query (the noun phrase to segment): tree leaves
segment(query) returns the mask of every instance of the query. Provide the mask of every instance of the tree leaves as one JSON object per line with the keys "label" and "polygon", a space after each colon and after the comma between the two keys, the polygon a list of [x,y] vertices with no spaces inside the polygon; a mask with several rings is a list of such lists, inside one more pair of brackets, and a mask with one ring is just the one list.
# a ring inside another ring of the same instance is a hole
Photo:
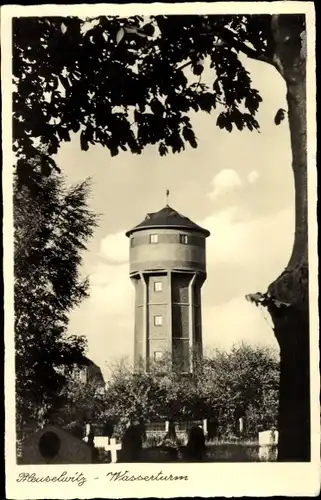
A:
{"label": "tree leaves", "polygon": [[160,115],[158,116],[162,117],[165,111],[164,105],[156,98],[153,98],[150,103],[150,105],[151,109],[155,115]]}
{"label": "tree leaves", "polygon": [[241,113],[237,108],[233,108],[227,112],[221,112],[217,119],[217,126],[222,129],[226,129],[227,131],[232,132],[233,128],[234,123],[238,129],[242,131],[245,126],[250,130],[259,129],[259,124],[255,118],[251,115],[247,113]]}
{"label": "tree leaves", "polygon": [[[40,409],[45,410],[41,418],[45,418],[47,410],[61,403],[60,391],[66,381],[66,377],[54,371],[56,366],[77,362],[82,359],[85,343],[82,337],[67,337],[68,313],[87,296],[88,282],[82,279],[79,272],[81,263],[80,253],[84,248],[96,224],[96,217],[88,209],[86,203],[89,187],[88,181],[66,190],[62,180],[48,170],[58,169],[53,160],[48,161],[45,154],[39,161],[39,166],[31,165],[35,174],[31,177],[39,182],[37,191],[32,190],[30,185],[19,185],[16,177],[14,188],[14,224],[15,234],[14,271],[15,331],[16,353],[16,380],[18,409],[21,420],[38,419]],[[22,165],[19,160],[19,165],[25,172],[29,164]],[[35,177],[40,168],[43,172],[41,176]]]}
{"label": "tree leaves", "polygon": [[257,89],[251,89],[245,98],[244,104],[246,108],[250,111],[251,115],[254,115],[258,110],[260,102],[262,102],[262,99]]}
{"label": "tree leaves", "polygon": [[154,33],[154,28],[152,24],[153,23],[150,23],[145,25],[140,28],[137,26],[133,26],[125,25],[121,27],[118,31],[116,35],[116,44],[119,45],[119,44],[126,34],[139,36],[140,37],[152,36]]}
{"label": "tree leaves", "polygon": [[209,113],[216,107],[216,96],[213,94],[209,92],[202,92],[197,100],[197,104],[199,105],[200,109]]}
{"label": "tree leaves", "polygon": [[118,45],[123,38],[125,34],[125,31],[123,27],[121,27],[117,33],[116,38],[116,44]]}
{"label": "tree leaves", "polygon": [[152,37],[154,35],[155,31],[155,29],[152,22],[150,23],[148,23],[141,27],[140,31],[144,33],[146,35],[150,37]]}
{"label": "tree leaves", "polygon": [[105,402],[99,402],[99,418],[103,422],[110,421],[114,423],[118,432],[122,433],[126,420],[141,418],[145,423],[157,420],[178,420],[182,421],[208,418],[209,422],[216,421],[221,438],[238,432],[238,417],[245,417],[245,437],[256,438],[260,426],[268,428],[276,423],[278,403],[279,370],[278,359],[271,349],[240,344],[227,351],[217,349],[204,359],[192,377],[183,377],[170,370],[171,357],[166,355],[164,363],[169,367],[161,372],[152,364],[150,373],[139,372],[134,373],[130,366],[120,363],[112,368],[110,378],[106,386]]}
{"label": "tree leaves", "polygon": [[198,76],[202,74],[204,70],[204,66],[202,64],[198,63],[198,64],[193,65],[192,70],[193,68],[193,74]]}
{"label": "tree leaves", "polygon": [[221,112],[218,117],[216,122],[217,126],[222,129],[225,128],[227,120],[226,118],[226,114],[225,112]]}
{"label": "tree leaves", "polygon": [[88,151],[89,147],[88,140],[85,131],[81,131],[80,138],[81,150],[86,151]]}
{"label": "tree leaves", "polygon": [[66,33],[67,29],[67,26],[63,23],[61,23],[61,31],[63,34]]}
{"label": "tree leaves", "polygon": [[[258,124],[254,117],[261,101],[258,91],[252,88],[251,79],[238,57],[238,51],[225,40],[223,34],[233,25],[233,41],[237,40],[241,43],[251,40],[261,46],[264,29],[259,17],[255,21],[245,16],[155,16],[147,23],[139,15],[122,19],[102,15],[84,29],[82,20],[76,17],[56,18],[15,18],[13,28],[13,66],[16,89],[13,96],[13,114],[15,147],[18,158],[25,159],[33,155],[30,137],[39,139],[46,148],[48,156],[56,154],[61,143],[70,140],[70,132],[79,133],[81,149],[85,151],[98,142],[109,148],[112,156],[125,149],[138,154],[149,144],[157,145],[160,154],[182,151],[184,145],[180,136],[186,115],[190,110],[213,112],[218,104],[223,108],[215,118],[220,128],[230,131],[236,127],[239,131],[246,127],[250,130],[258,129]],[[213,69],[212,91],[200,78],[208,58]],[[197,145],[195,135],[188,131],[185,140],[194,149]],[[195,78],[185,75],[184,68],[191,65]],[[117,114],[122,115],[122,126],[119,120],[112,117]],[[217,38],[226,41],[224,45],[215,43]],[[153,39],[156,25],[160,35]],[[138,126],[132,127],[132,114]],[[43,172],[48,173],[49,169],[44,165]]]}
{"label": "tree leaves", "polygon": [[70,134],[68,129],[66,128],[68,127],[60,127],[57,129],[57,133],[61,141],[71,142],[70,141]]}
{"label": "tree leaves", "polygon": [[197,144],[196,139],[194,132],[191,127],[185,126],[182,131],[183,136],[186,142],[190,142],[188,143],[195,149],[197,148]]}
{"label": "tree leaves", "polygon": [[163,143],[160,143],[159,148],[160,157],[161,156],[166,156],[168,154],[168,150],[167,146]]}
{"label": "tree leaves", "polygon": [[286,111],[284,109],[280,108],[277,112],[274,118],[274,121],[276,125],[278,125],[284,120]]}

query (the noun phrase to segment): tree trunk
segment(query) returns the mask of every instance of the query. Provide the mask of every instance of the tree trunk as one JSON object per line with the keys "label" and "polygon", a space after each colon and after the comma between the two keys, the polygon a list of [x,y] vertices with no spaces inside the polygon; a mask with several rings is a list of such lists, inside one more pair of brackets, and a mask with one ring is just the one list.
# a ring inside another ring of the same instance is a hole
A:
{"label": "tree trunk", "polygon": [[[310,389],[309,366],[309,323],[308,304],[302,305],[276,306],[272,299],[267,306],[274,323],[274,331],[280,347],[280,382],[278,427],[279,433],[278,461],[310,461]],[[301,273],[302,285],[299,285],[299,277],[297,281],[299,286],[305,287],[302,282],[308,278]]]}
{"label": "tree trunk", "polygon": [[269,286],[265,302],[274,323],[274,332],[280,347],[280,393],[278,426],[279,430],[279,440],[278,461],[310,461],[310,393],[309,322],[308,275],[308,231],[307,172],[306,101],[306,66],[305,47],[302,47],[302,33],[305,29],[303,16],[285,15],[272,16],[272,28],[275,45],[274,59],[275,65],[285,80],[287,89],[288,118],[290,130],[295,193],[295,230],[293,251],[285,271]]}

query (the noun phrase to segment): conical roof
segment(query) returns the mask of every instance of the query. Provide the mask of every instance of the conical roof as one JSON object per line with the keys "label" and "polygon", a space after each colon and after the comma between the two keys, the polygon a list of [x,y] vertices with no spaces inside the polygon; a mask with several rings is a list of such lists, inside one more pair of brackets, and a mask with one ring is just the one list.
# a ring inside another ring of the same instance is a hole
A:
{"label": "conical roof", "polygon": [[209,237],[210,233],[209,231],[196,224],[188,218],[179,213],[167,204],[166,206],[157,212],[152,213],[148,213],[143,221],[139,224],[126,232],[126,236],[128,237],[134,232],[141,230],[155,228],[171,228],[192,230],[201,232],[205,237]]}

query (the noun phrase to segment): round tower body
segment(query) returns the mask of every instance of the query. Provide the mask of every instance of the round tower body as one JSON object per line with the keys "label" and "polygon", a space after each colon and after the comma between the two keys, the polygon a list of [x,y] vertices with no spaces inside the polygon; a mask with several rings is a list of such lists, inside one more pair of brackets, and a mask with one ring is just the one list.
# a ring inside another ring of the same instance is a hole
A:
{"label": "round tower body", "polygon": [[130,275],[142,272],[148,272],[152,270],[173,269],[189,272],[193,272],[206,273],[205,246],[205,236],[193,230],[188,229],[170,228],[151,228],[149,229],[141,229],[132,233],[130,237]]}
{"label": "round tower body", "polygon": [[206,278],[206,238],[210,233],[167,206],[159,212],[149,214],[142,223],[126,233],[130,241],[130,277],[135,287],[135,331],[134,358],[135,366],[148,371],[152,364],[164,362],[169,356],[173,369],[182,373],[193,373],[197,361],[202,355],[201,288]]}

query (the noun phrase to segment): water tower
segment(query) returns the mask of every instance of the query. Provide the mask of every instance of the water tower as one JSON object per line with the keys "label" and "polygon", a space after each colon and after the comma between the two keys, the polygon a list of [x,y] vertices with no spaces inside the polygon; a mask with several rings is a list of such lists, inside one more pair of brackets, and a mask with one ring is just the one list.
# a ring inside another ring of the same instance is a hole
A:
{"label": "water tower", "polygon": [[151,361],[159,362],[169,354],[175,371],[182,373],[192,373],[195,367],[195,361],[202,353],[201,288],[206,278],[206,238],[210,235],[209,231],[199,226],[167,205],[159,211],[147,214],[144,220],[125,234],[130,239],[130,277],[135,287],[135,326],[134,361],[136,368],[141,367],[148,372]]}

